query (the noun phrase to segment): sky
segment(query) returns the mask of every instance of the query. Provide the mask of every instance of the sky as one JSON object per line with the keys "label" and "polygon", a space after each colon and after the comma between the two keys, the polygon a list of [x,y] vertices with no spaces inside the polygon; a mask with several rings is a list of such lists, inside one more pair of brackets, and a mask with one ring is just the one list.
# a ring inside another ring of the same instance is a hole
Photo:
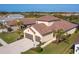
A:
{"label": "sky", "polygon": [[3,11],[12,12],[79,12],[79,4],[0,4],[0,12],[5,12]]}

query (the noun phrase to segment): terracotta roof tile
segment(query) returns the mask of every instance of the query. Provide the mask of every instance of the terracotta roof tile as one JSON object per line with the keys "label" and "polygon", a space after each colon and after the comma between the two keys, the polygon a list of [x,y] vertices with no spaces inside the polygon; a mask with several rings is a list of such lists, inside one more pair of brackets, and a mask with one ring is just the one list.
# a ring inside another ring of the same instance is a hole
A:
{"label": "terracotta roof tile", "polygon": [[12,21],[7,21],[7,23],[9,26],[13,26],[17,25],[16,20],[10,20]]}
{"label": "terracotta roof tile", "polygon": [[41,35],[45,35],[54,31],[55,30],[63,29],[65,31],[69,30],[77,26],[76,24],[73,24],[69,22],[64,20],[59,20],[61,21],[56,21],[55,23],[50,26],[46,26],[46,25],[42,23],[33,25],[33,26]]}
{"label": "terracotta roof tile", "polygon": [[45,22],[56,21],[60,19],[54,16],[46,15],[48,16],[43,16],[37,19],[40,21],[47,21]]}
{"label": "terracotta roof tile", "polygon": [[31,24],[35,24],[36,22],[36,20],[32,18],[21,18],[23,19],[18,19],[7,21],[7,24],[10,25],[16,25],[16,23],[17,25],[16,20],[19,20],[23,22],[23,24],[27,25]]}
{"label": "terracotta roof tile", "polygon": [[26,25],[31,24],[35,24],[36,23],[36,19],[34,18],[25,18],[20,20]]}
{"label": "terracotta roof tile", "polygon": [[52,31],[51,30],[51,29],[46,26],[46,25],[42,23],[40,24],[36,24],[32,26],[41,34],[44,35]]}
{"label": "terracotta roof tile", "polygon": [[56,30],[63,29],[65,31],[69,30],[77,26],[77,25],[64,20],[59,20],[61,21],[57,21],[51,26],[50,27],[50,28]]}

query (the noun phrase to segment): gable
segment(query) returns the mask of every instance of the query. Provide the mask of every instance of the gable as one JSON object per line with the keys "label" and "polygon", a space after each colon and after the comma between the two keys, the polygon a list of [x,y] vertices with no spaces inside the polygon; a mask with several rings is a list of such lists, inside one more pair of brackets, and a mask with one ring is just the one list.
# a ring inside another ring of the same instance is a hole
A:
{"label": "gable", "polygon": [[29,28],[28,28],[24,30],[24,33],[34,34],[34,31]]}
{"label": "gable", "polygon": [[24,33],[28,33],[34,35],[36,35],[42,37],[42,35],[36,30],[32,27],[30,27],[26,29],[25,28]]}

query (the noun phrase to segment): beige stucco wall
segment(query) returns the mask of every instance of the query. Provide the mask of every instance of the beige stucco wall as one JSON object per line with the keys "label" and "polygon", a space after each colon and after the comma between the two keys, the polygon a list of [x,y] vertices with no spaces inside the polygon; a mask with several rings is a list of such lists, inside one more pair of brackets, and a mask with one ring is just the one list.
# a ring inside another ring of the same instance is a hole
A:
{"label": "beige stucco wall", "polygon": [[50,22],[40,21],[35,22],[39,24],[42,23],[43,23],[48,26],[50,26],[55,22]]}
{"label": "beige stucco wall", "polygon": [[67,34],[73,34],[76,30],[76,28],[74,28],[68,31],[67,30]]}
{"label": "beige stucco wall", "polygon": [[24,38],[26,38],[25,33],[27,33],[33,35],[33,39],[35,44],[39,44],[40,43],[35,40],[35,36],[39,36],[41,39],[42,37],[32,26],[31,29],[36,33],[33,33],[28,27],[25,31],[24,29]]}
{"label": "beige stucco wall", "polygon": [[53,38],[53,33],[51,33],[45,36],[41,39],[41,42],[46,42],[50,40],[54,40],[53,41],[57,39],[53,39],[54,37]]}
{"label": "beige stucco wall", "polygon": [[49,40],[39,47],[43,48],[51,43],[55,40],[56,40],[56,37],[52,38],[51,40]]}

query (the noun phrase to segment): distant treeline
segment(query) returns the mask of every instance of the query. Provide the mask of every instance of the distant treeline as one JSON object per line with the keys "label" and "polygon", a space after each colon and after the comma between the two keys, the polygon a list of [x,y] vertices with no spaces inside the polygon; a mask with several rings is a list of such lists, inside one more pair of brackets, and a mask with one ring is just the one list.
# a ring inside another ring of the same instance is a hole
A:
{"label": "distant treeline", "polygon": [[7,14],[7,13],[11,14],[22,13],[54,13],[58,14],[59,13],[59,14],[68,13],[74,14],[75,13],[79,13],[79,12],[10,12],[1,11],[0,14]]}

